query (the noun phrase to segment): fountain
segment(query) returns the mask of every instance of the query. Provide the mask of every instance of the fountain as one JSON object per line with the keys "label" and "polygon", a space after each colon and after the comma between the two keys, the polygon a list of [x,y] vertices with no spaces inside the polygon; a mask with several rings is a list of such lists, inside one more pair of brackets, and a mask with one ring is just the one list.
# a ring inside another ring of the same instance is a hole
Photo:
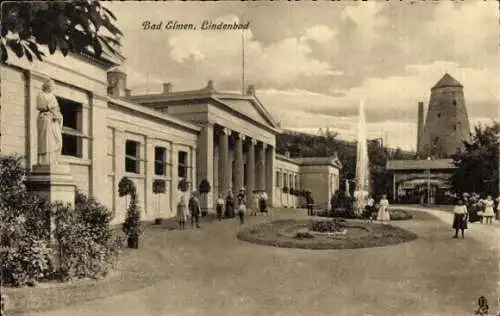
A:
{"label": "fountain", "polygon": [[355,190],[354,194],[355,202],[354,208],[357,215],[361,215],[365,206],[366,205],[370,190],[370,184],[369,161],[367,143],[367,136],[364,106],[364,101],[361,99],[359,111],[359,120],[357,140],[356,170],[355,185]]}

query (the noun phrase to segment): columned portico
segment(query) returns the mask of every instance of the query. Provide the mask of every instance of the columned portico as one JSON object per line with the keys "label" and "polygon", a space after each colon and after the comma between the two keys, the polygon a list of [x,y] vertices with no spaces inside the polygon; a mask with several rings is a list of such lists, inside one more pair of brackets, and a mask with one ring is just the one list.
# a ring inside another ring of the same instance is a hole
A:
{"label": "columned portico", "polygon": [[247,200],[247,204],[252,203],[253,199],[253,192],[255,189],[255,147],[257,143],[255,139],[249,139],[247,143],[248,145],[246,171],[247,176],[246,191]]}
{"label": "columned portico", "polygon": [[245,139],[245,135],[239,133],[235,135],[235,146],[234,151],[235,149],[234,172],[235,176],[233,186],[233,193],[235,196],[242,187],[243,189],[244,181],[244,171],[243,148],[243,143]]}
{"label": "columned portico", "polygon": [[[214,182],[213,171],[214,136],[214,127],[212,123],[208,123],[202,129],[198,139],[198,175],[198,183],[193,183],[193,189],[196,190],[197,186],[201,180],[206,179],[212,186]],[[203,194],[200,198],[203,211],[209,211],[213,206],[213,193],[211,190],[208,194]]]}
{"label": "columned portico", "polygon": [[273,195],[274,197],[273,189],[275,181],[274,177],[275,175],[275,148],[269,144],[265,150],[265,189],[268,197],[268,201],[269,205],[273,205]]}
{"label": "columned portico", "polygon": [[257,174],[256,172],[257,180],[257,190],[265,190],[266,185],[265,176],[266,176],[265,169],[265,156],[266,144],[261,142],[257,146],[256,150],[257,156]]}
{"label": "columned portico", "polygon": [[219,148],[219,193],[225,196],[229,191],[231,178],[229,156],[229,142],[230,130],[226,128],[223,128],[218,131],[219,142],[218,140]]}

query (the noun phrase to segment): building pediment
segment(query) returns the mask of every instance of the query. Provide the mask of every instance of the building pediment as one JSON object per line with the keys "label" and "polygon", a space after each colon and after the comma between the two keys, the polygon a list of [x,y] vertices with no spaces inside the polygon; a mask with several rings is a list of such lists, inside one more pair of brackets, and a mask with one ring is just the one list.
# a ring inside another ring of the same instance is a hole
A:
{"label": "building pediment", "polygon": [[247,117],[256,122],[271,128],[273,129],[277,129],[280,127],[278,125],[257,98],[250,96],[227,95],[220,94],[222,95],[213,95],[212,98],[219,102],[224,104],[234,111],[239,113]]}

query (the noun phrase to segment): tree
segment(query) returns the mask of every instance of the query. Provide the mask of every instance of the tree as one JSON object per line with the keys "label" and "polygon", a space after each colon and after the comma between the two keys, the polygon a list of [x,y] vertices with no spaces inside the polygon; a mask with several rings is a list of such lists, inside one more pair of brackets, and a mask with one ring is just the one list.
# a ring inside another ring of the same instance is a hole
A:
{"label": "tree", "polygon": [[[1,5],[1,36],[0,45],[2,62],[8,61],[8,48],[19,58],[25,57],[31,62],[35,57],[41,61],[44,54],[40,49],[40,45],[48,47],[49,53],[53,54],[58,50],[65,56],[69,53],[77,53],[85,52],[100,57],[103,50],[103,44],[112,54],[116,54],[120,43],[117,37],[123,35],[113,22],[116,18],[110,10],[101,5],[99,1],[91,0],[62,2],[58,1],[34,2],[6,2]],[[101,34],[104,28],[110,35]]]}
{"label": "tree", "polygon": [[449,181],[455,192],[476,192],[486,196],[487,194],[494,195],[498,195],[498,176],[499,178],[498,151],[499,143],[498,139],[500,131],[500,122],[494,121],[491,126],[485,126],[479,125],[475,127],[471,142],[465,142],[465,151],[459,152],[452,157],[456,168]]}

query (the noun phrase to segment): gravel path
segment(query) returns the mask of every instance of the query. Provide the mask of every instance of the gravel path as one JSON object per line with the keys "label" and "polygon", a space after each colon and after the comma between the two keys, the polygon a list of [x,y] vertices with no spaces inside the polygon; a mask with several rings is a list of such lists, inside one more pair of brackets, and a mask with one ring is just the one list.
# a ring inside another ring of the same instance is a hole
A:
{"label": "gravel path", "polygon": [[[199,230],[174,231],[158,228],[148,230],[146,248],[153,248],[161,255],[150,260],[162,260],[163,271],[169,271],[169,276],[154,285],[138,290],[43,313],[25,314],[58,316],[67,315],[145,315],[215,315],[371,315],[375,316],[404,315],[473,315],[479,295],[490,297],[490,306],[496,310],[496,289],[498,277],[498,252],[492,247],[491,236],[481,231],[488,229],[471,227],[464,239],[452,239],[452,232],[448,214],[436,215],[434,211],[413,211],[414,220],[392,223],[419,234],[420,238],[407,243],[386,247],[348,250],[306,250],[277,248],[246,243],[235,238],[240,226],[237,219],[206,224]],[[276,210],[268,217],[248,217],[249,224],[283,218],[305,218],[304,211],[288,210]],[[156,263],[147,268],[158,268]]]}

